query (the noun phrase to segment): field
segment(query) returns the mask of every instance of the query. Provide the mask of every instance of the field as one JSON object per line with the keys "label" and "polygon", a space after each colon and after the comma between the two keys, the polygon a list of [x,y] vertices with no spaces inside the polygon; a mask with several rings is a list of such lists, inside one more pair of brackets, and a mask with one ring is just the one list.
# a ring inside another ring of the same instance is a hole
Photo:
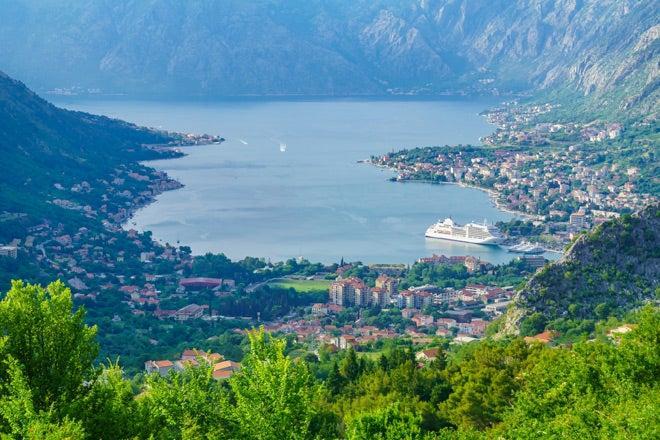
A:
{"label": "field", "polygon": [[292,288],[299,292],[303,293],[315,291],[320,291],[327,290],[331,283],[331,281],[325,280],[308,280],[286,279],[277,279],[279,280],[274,280],[268,283],[270,286],[282,288]]}

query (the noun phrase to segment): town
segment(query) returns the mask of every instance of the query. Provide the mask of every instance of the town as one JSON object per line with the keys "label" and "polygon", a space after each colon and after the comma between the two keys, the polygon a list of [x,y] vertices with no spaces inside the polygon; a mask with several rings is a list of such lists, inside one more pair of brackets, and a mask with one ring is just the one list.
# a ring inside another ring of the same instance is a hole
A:
{"label": "town", "polygon": [[[405,150],[371,158],[370,163],[391,169],[396,173],[395,181],[421,180],[436,183],[452,183],[483,189],[489,192],[494,202],[500,209],[516,213],[532,222],[534,232],[526,234],[550,248],[560,250],[579,233],[623,213],[631,213],[657,201],[657,160],[654,142],[631,140],[625,143],[622,139],[623,124],[596,125],[533,123],[534,119],[551,110],[553,106],[526,106],[500,109],[487,116],[500,127],[493,135],[484,139],[485,147],[430,147]],[[634,122],[626,129],[634,139],[640,138],[642,133],[656,131],[657,121],[652,119]],[[637,159],[632,163],[628,159],[634,149]],[[606,147],[600,144],[610,142]]]}

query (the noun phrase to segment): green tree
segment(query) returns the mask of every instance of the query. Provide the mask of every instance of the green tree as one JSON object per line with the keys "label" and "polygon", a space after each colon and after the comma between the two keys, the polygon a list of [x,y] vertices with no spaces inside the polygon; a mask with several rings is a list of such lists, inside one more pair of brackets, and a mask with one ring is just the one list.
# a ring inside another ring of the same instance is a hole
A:
{"label": "green tree", "polygon": [[367,413],[357,415],[348,419],[346,427],[346,438],[350,440],[414,440],[423,438],[421,424],[422,418],[414,413],[400,409],[396,403],[389,406]]}
{"label": "green tree", "polygon": [[0,387],[0,437],[4,439],[65,440],[81,440],[85,438],[83,428],[79,423],[67,418],[58,423],[52,410],[46,411],[41,411],[35,408],[32,392],[20,365],[10,354],[4,361],[4,365],[8,380]]}
{"label": "green tree", "polygon": [[451,421],[459,427],[483,429],[499,422],[512,403],[516,392],[520,388],[519,374],[525,368],[532,353],[543,348],[538,346],[530,348],[519,338],[509,343],[496,343],[489,341],[474,345],[463,359],[448,368],[449,376],[449,381],[452,387],[452,391],[447,401],[441,404],[441,408],[448,414]]}
{"label": "green tree", "polygon": [[123,377],[123,372],[117,363],[110,363],[106,366],[102,366],[99,373],[88,386],[85,394],[73,403],[69,412],[81,421],[88,438],[109,440],[130,438],[134,436],[136,431],[135,427],[138,422],[137,415],[138,406],[133,392],[131,383]]}
{"label": "green tree", "polygon": [[[25,284],[20,281],[13,281],[11,289],[0,303],[0,335],[4,335],[5,342],[0,349],[0,357],[5,358],[10,356],[18,362],[28,387],[31,391],[33,404],[36,410],[48,409],[53,403],[73,401],[83,390],[83,381],[91,378],[93,373],[92,363],[98,352],[98,345],[95,340],[96,328],[87,326],[84,321],[85,312],[82,308],[74,312],[70,290],[62,283],[58,281],[50,284],[45,288],[37,285]],[[0,365],[0,381],[7,377],[6,365]]]}
{"label": "green tree", "polygon": [[350,348],[346,357],[342,361],[340,371],[343,376],[347,381],[351,382],[356,380],[361,373],[361,369],[360,364],[355,351],[353,348]]}
{"label": "green tree", "polygon": [[239,425],[242,438],[265,439],[300,439],[308,437],[310,422],[316,411],[314,402],[318,395],[318,391],[304,361],[294,361],[284,354],[286,343],[284,339],[274,339],[266,335],[263,329],[249,332],[250,351],[243,361],[241,372],[230,378],[230,385],[235,397],[235,419]]}
{"label": "green tree", "polygon": [[520,326],[520,334],[523,336],[531,336],[542,332],[545,328],[547,322],[545,316],[538,312],[536,312],[524,319]]}
{"label": "green tree", "polygon": [[142,394],[138,401],[138,418],[143,421],[140,428],[143,437],[147,438],[151,435],[158,439],[200,439],[237,438],[236,428],[231,419],[231,408],[225,388],[212,377],[212,367],[203,363],[198,367],[189,367],[180,372],[171,372],[166,378],[154,373],[148,377]]}

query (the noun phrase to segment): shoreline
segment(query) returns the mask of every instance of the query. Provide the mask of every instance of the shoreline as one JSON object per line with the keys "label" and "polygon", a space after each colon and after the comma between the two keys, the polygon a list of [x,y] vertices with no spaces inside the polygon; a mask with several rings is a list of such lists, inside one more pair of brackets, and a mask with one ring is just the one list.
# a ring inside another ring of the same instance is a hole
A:
{"label": "shoreline", "polygon": [[[428,180],[412,178],[412,179],[395,180],[397,183],[416,182],[437,185],[454,185],[466,188],[476,189],[487,193],[489,196],[493,205],[499,210],[510,214],[530,220],[540,220],[539,216],[511,209],[504,206],[498,200],[500,193],[493,189],[469,184],[462,182],[436,182]],[[386,169],[393,172],[395,175],[399,171],[390,166],[376,164],[371,161],[371,159],[367,159],[360,162],[365,163],[378,168]]]}
{"label": "shoreline", "polygon": [[[520,211],[514,210],[504,207],[498,200],[500,193],[493,189],[472,185],[462,182],[438,182],[422,179],[405,179],[403,180],[396,180],[395,183],[419,183],[435,185],[453,185],[461,187],[479,190],[487,193],[493,206],[497,209],[503,212],[532,221],[536,220],[540,221],[539,216],[530,214]],[[375,164],[370,159],[360,160],[359,163],[365,163],[375,167],[392,171],[395,175],[399,171],[394,168],[386,165]],[[555,249],[544,246],[540,243],[536,243],[542,247],[545,253],[551,253],[563,255],[564,251],[559,249]],[[503,250],[507,248],[500,246]]]}

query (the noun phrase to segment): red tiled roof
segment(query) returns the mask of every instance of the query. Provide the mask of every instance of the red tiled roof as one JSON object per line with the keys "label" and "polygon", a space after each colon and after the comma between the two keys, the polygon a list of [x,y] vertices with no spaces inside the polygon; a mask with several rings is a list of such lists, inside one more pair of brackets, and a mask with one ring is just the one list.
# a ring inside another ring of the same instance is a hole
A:
{"label": "red tiled roof", "polygon": [[159,368],[172,367],[173,365],[173,363],[169,360],[161,360],[157,361],[154,361],[154,364]]}

